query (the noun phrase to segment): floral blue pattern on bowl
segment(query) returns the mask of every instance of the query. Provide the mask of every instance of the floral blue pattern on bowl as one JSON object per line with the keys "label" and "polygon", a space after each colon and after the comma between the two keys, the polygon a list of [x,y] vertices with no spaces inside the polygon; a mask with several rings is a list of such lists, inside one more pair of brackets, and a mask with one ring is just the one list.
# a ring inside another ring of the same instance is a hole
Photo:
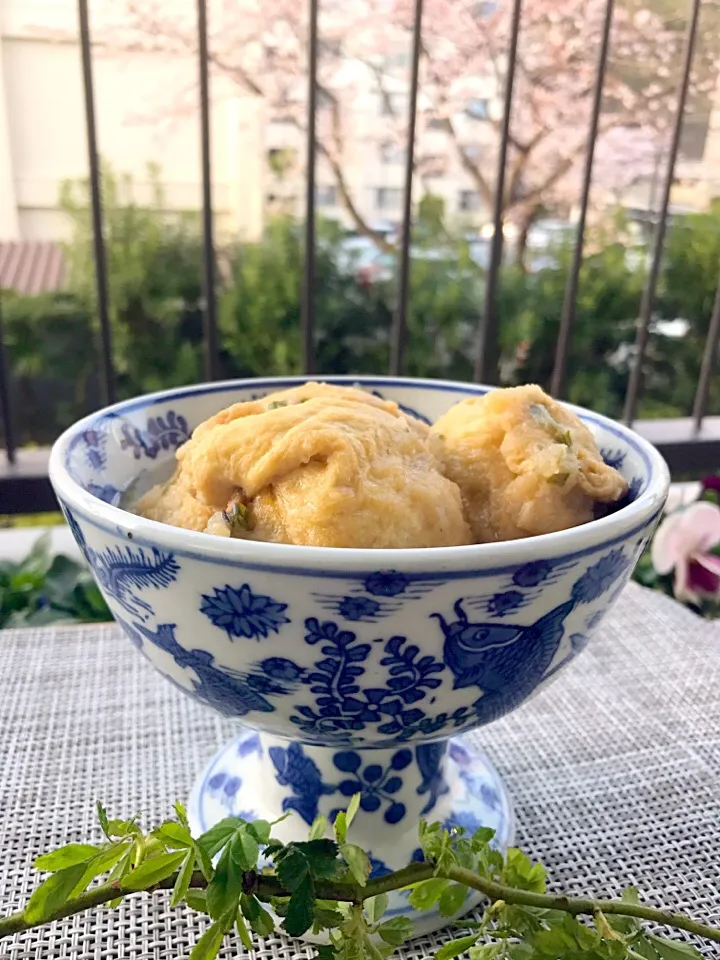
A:
{"label": "floral blue pattern on bowl", "polygon": [[[203,385],[126,401],[79,423],[60,438],[51,457],[51,479],[72,531],[114,615],[133,644],[173,685],[223,714],[242,721],[245,730],[217,756],[195,785],[191,809],[194,825],[202,829],[229,813],[273,819],[290,810],[296,815],[282,824],[286,839],[302,836],[318,811],[329,816],[359,792],[362,806],[354,827],[355,841],[372,850],[375,871],[394,869],[417,855],[416,823],[421,815],[466,827],[493,825],[503,846],[512,841],[510,804],[500,778],[464,733],[500,718],[546,687],[585,647],[627,580],[658,518],[667,491],[668,473],[658,453],[630,430],[581,410],[605,456],[625,475],[632,489],[622,509],[573,530],[509,543],[423,550],[344,550],[257,543],[210,536],[155,523],[118,509],[123,494],[146,468],[171,470],[175,451],[199,423],[231,403],[272,392],[293,382],[272,380]],[[442,382],[359,378],[360,384],[433,421],[459,399],[486,391],[483,387]],[[434,915],[419,921],[418,931],[437,928],[444,921]],[[408,905],[400,896],[391,908],[402,913]]]}

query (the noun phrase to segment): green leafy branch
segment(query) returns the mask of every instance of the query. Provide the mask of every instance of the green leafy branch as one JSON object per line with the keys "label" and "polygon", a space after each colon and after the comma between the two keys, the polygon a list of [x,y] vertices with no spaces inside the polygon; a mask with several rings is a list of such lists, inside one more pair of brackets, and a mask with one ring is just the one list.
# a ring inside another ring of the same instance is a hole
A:
{"label": "green leafy branch", "polygon": [[327,943],[317,948],[317,960],[385,960],[412,935],[412,922],[405,916],[386,918],[390,891],[406,890],[411,907],[421,912],[436,908],[442,916],[454,917],[461,911],[471,889],[482,893],[488,902],[480,921],[459,921],[469,932],[443,945],[435,960],[451,960],[467,952],[471,960],[689,960],[702,955],[686,941],[665,939],[643,926],[642,921],[672,927],[720,944],[720,930],[685,916],[641,903],[637,891],[630,887],[619,900],[604,900],[547,893],[545,868],[514,847],[504,856],[493,847],[493,831],[483,828],[470,835],[458,827],[448,831],[441,824],[420,822],[419,839],[425,860],[371,881],[371,865],[365,851],[348,841],[348,829],[358,809],[359,797],[353,797],[347,811],[338,814],[332,827],[322,815],[313,823],[307,840],[284,843],[273,836],[274,823],[228,817],[197,838],[192,836],[184,809],[176,803],[176,818],[145,834],[136,820],[109,820],[101,804],[97,810],[105,841],[99,844],[71,843],[37,859],[34,866],[50,875],[33,893],[22,911],[0,918],[0,939],[103,905],[115,906],[131,894],[171,890],[171,907],[183,903],[211,920],[190,954],[190,960],[212,960],[232,930],[248,950],[252,948],[251,934],[267,936],[279,926],[289,936],[323,935]]}
{"label": "green leafy branch", "polygon": [[87,566],[62,555],[52,556],[51,532],[47,531],[34,544],[30,552],[22,562],[0,561],[0,628],[39,626],[61,622],[104,622],[113,619]]}

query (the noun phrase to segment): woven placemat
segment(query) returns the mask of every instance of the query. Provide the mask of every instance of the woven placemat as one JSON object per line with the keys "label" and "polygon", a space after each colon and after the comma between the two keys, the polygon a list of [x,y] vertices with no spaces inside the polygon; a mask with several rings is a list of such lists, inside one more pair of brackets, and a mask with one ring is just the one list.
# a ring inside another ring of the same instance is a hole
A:
{"label": "woven placemat", "polygon": [[[720,926],[720,630],[663,597],[630,585],[588,650],[549,688],[528,705],[476,735],[505,778],[516,802],[519,845],[548,866],[555,885],[576,893],[616,896],[632,881],[648,899],[684,910]],[[36,881],[33,857],[61,843],[98,838],[93,801],[99,797],[114,815],[140,814],[147,825],[169,815],[173,800],[186,798],[194,778],[218,745],[233,734],[235,727],[189,699],[165,682],[112,626],[64,627],[0,632],[0,912],[9,912],[23,905]],[[101,910],[0,942],[2,960],[94,960],[186,957],[204,927],[183,909],[170,910],[166,896],[136,897],[116,911]],[[303,945],[274,936],[257,942],[258,960],[310,955]],[[418,940],[401,952],[406,959],[433,955],[441,936]],[[243,950],[230,941],[220,956],[231,957]],[[702,947],[706,957],[720,957],[720,948]]]}

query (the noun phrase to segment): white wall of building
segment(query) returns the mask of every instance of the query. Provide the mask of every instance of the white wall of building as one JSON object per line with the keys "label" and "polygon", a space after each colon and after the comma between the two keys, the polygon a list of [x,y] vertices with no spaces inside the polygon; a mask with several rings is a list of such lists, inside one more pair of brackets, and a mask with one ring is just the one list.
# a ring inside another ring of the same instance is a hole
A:
{"label": "white wall of building", "polygon": [[[74,0],[0,0],[0,239],[57,239],[65,236],[69,225],[57,206],[62,182],[88,177],[85,113],[79,42],[66,38],[78,33]],[[199,115],[196,90],[197,60],[192,57],[171,59],[160,53],[143,52],[114,56],[96,46],[93,59],[98,150],[117,172],[132,175],[137,202],[148,202],[150,195],[149,164],[158,165],[169,210],[197,210],[201,203]],[[257,236],[262,228],[262,183],[265,171],[261,104],[219,84],[213,92],[212,125],[213,198],[219,235]],[[176,107],[168,113],[168,90],[175,94]],[[55,40],[39,35],[54,30],[65,39]]]}
{"label": "white wall of building", "polygon": [[[0,0],[0,239],[62,239],[70,226],[58,205],[62,182],[88,177],[86,131],[76,0]],[[150,202],[149,164],[158,165],[169,211],[198,210],[201,204],[200,142],[196,55],[182,57],[156,52],[113,53],[99,44],[92,49],[99,153],[119,173],[132,175],[137,202]],[[243,95],[226,80],[212,78],[212,171],[216,228],[220,239],[259,237],[267,209],[286,209],[301,214],[304,207],[305,133],[289,124],[270,122],[263,102]],[[350,194],[366,221],[400,221],[405,162],[402,149],[388,158],[378,137],[384,107],[368,72],[367,82],[355,76],[353,115],[342,150],[342,167]],[[446,216],[455,223],[482,225],[490,213],[444,131],[438,130],[423,138],[423,154],[437,157],[441,169],[436,176],[415,177],[415,202],[428,190],[444,199]],[[702,163],[679,163],[678,178],[691,184],[691,192],[699,208],[720,192],[720,106],[713,116]],[[455,118],[459,139],[473,147],[488,183],[495,180],[494,135],[485,121],[465,115]],[[319,212],[351,227],[355,224],[342,203],[332,170],[321,154],[317,165]],[[291,147],[296,160],[281,178],[273,173],[267,160],[271,151]],[[111,12],[113,0],[93,0],[91,10],[96,36],[102,36],[103,18]],[[406,71],[400,70],[394,91],[400,117],[407,113]],[[631,189],[625,203],[647,206],[651,186],[646,182]],[[488,87],[489,110],[501,109],[494,90]],[[687,191],[680,183],[673,191],[673,200],[681,204]],[[325,120],[321,109],[318,119],[320,138]]]}

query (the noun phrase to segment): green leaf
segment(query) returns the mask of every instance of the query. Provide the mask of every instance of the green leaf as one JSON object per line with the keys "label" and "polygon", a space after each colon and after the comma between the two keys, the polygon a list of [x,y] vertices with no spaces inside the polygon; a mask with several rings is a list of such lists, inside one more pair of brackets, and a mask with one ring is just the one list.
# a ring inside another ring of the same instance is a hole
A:
{"label": "green leaf", "polygon": [[[504,946],[500,943],[490,943],[477,946],[471,947],[469,951],[469,956],[470,960],[493,960]],[[529,956],[532,956],[532,949],[529,947]]]}
{"label": "green leaf", "polygon": [[174,887],[170,903],[170,907],[174,907],[183,901],[191,883],[195,865],[195,851],[191,849],[186,854],[181,867]]}
{"label": "green leaf", "polygon": [[248,824],[247,829],[250,834],[255,838],[260,845],[265,845],[270,841],[271,824],[265,820],[257,820]]}
{"label": "green leaf", "polygon": [[109,835],[109,823],[106,811],[102,803],[98,800],[96,803],[97,816],[104,834],[109,839],[111,839]]}
{"label": "green leaf", "polygon": [[608,915],[604,918],[611,930],[621,934],[626,937],[632,935],[641,929],[641,925],[640,921],[634,918],[616,915]]}
{"label": "green leaf", "polygon": [[440,914],[444,916],[452,916],[460,910],[466,898],[469,889],[464,884],[453,883],[444,890],[439,900],[438,906]]}
{"label": "green leaf", "polygon": [[410,904],[416,909],[422,911],[428,910],[438,901],[445,890],[450,884],[449,880],[442,878],[433,878],[419,883],[411,892],[409,899]]}
{"label": "green leaf", "polygon": [[327,879],[337,879],[344,876],[347,868],[343,862],[338,859],[339,849],[335,841],[327,838],[321,838],[310,841],[294,843],[292,846],[304,854],[308,862],[311,872],[316,878]]}
{"label": "green leaf", "polygon": [[214,874],[214,869],[211,860],[206,851],[201,848],[195,841],[193,847],[194,848],[197,860],[204,877],[208,883],[211,881]]}
{"label": "green leaf", "polygon": [[185,827],[188,831],[190,830],[189,821],[187,815],[186,810],[183,804],[178,801],[176,801],[174,805],[174,809],[181,825]]}
{"label": "green leaf", "polygon": [[329,944],[324,945],[320,945],[316,947],[316,953],[312,960],[335,960],[335,950],[333,946]]}
{"label": "green leaf", "polygon": [[105,873],[114,868],[123,857],[128,857],[128,868],[129,866],[129,859],[132,853],[132,844],[125,841],[113,844],[86,863],[85,873],[72,892],[72,897],[76,897],[87,888],[92,879]]}
{"label": "green leaf", "polygon": [[236,912],[235,924],[239,939],[247,951],[252,951],[254,947],[247,925],[240,909],[239,908]]}
{"label": "green leaf", "polygon": [[495,836],[495,830],[485,827],[479,827],[472,835],[471,840],[476,847],[480,847],[489,844]]}
{"label": "green leaf", "polygon": [[377,923],[385,913],[388,907],[389,899],[387,894],[383,893],[370,898],[364,901],[364,907],[367,912],[369,920],[373,924]]}
{"label": "green leaf", "polygon": [[339,910],[335,909],[330,909],[319,906],[320,901],[315,900],[315,910],[313,928],[314,931],[318,932],[323,929],[334,929],[338,927],[343,923],[345,918]]}
{"label": "green leaf", "polygon": [[561,957],[565,953],[576,948],[574,938],[569,935],[560,927],[554,927],[541,930],[535,937],[533,943],[541,953]]}
{"label": "green leaf", "polygon": [[226,931],[224,923],[218,920],[210,926],[196,943],[190,954],[189,960],[214,960],[218,953],[222,944]]}
{"label": "green leaf", "polygon": [[212,858],[228,843],[243,822],[236,818],[225,818],[211,828],[197,839],[197,844]]}
{"label": "green leaf", "polygon": [[504,879],[508,885],[529,891],[543,893],[546,887],[546,871],[541,863],[533,864],[523,852],[516,848],[509,848],[506,854],[505,862]]}
{"label": "green leaf", "polygon": [[173,821],[166,821],[152,833],[167,846],[172,849],[185,848],[192,846],[194,842],[188,828],[177,822]]}
{"label": "green leaf", "polygon": [[111,872],[108,878],[108,882],[120,880],[126,876],[130,871],[132,867],[132,861],[134,844],[129,843],[125,852]]}
{"label": "green leaf", "polygon": [[66,903],[75,887],[86,871],[86,863],[78,863],[54,873],[33,892],[24,911],[25,920],[29,923],[40,923],[45,916],[59,908]]}
{"label": "green leaf", "polygon": [[229,911],[235,910],[242,891],[242,870],[232,854],[231,845],[226,845],[217,864],[213,878],[207,889],[207,904],[209,915],[215,919],[219,919]]}
{"label": "green leaf", "polygon": [[137,835],[138,831],[136,824],[132,821],[126,821],[118,819],[113,819],[108,822],[108,834],[110,839],[121,839],[133,835]]}
{"label": "green leaf", "polygon": [[339,811],[336,816],[334,822],[334,831],[337,843],[341,845],[345,844],[347,837],[347,828],[348,828],[346,815],[344,811]]}
{"label": "green leaf", "polygon": [[54,872],[79,863],[86,863],[100,853],[102,848],[92,845],[75,843],[71,843],[54,851],[40,856],[36,859],[34,865],[38,870]]}
{"label": "green leaf", "polygon": [[411,937],[413,930],[413,925],[411,920],[406,917],[395,917],[379,925],[377,932],[382,940],[394,947],[400,946],[404,942]]}
{"label": "green leaf", "polygon": [[173,874],[178,868],[186,855],[184,851],[179,851],[152,858],[143,862],[130,874],[123,880],[123,885],[127,890],[138,891],[153,886]]}
{"label": "green leaf", "polygon": [[628,886],[623,892],[621,898],[622,901],[634,904],[639,905],[640,901],[639,892],[635,886]]}
{"label": "green leaf", "polygon": [[[471,840],[467,838],[460,838],[455,841],[455,848],[458,864],[462,867],[469,869],[473,872],[476,872],[476,862],[478,858],[476,851]],[[483,848],[481,862],[487,861],[487,848]]]}
{"label": "green leaf", "polygon": [[326,817],[322,815],[318,815],[311,826],[309,833],[309,839],[312,840],[318,839],[324,837],[328,827],[328,822]]}
{"label": "green leaf", "polygon": [[659,960],[659,955],[654,947],[644,936],[640,936],[632,941],[632,948],[634,952],[647,960]]}
{"label": "green leaf", "polygon": [[653,934],[646,934],[647,939],[663,960],[702,960],[702,955],[695,946],[686,942],[675,940],[671,941],[657,936]]}
{"label": "green leaf", "polygon": [[340,846],[339,852],[347,864],[354,879],[361,886],[365,886],[371,871],[371,864],[365,852],[359,846],[347,843]]}
{"label": "green leaf", "polygon": [[284,888],[292,892],[304,883],[310,874],[310,868],[306,855],[294,844],[290,844],[283,852],[283,856],[276,861],[277,875]]}
{"label": "green leaf", "polygon": [[205,890],[193,888],[192,887],[187,890],[185,897],[185,902],[192,910],[203,913],[207,913],[207,896]]}
{"label": "green leaf", "polygon": [[48,528],[34,543],[29,553],[20,565],[19,570],[20,575],[29,574],[45,577],[51,565],[51,555],[52,531]]}
{"label": "green leaf", "polygon": [[231,856],[240,870],[245,871],[253,870],[256,868],[259,855],[259,847],[258,840],[249,831],[247,827],[243,827],[238,830],[230,845]]}
{"label": "green leaf", "polygon": [[44,588],[45,596],[50,605],[59,609],[64,609],[73,614],[77,612],[76,608],[75,589],[84,578],[84,571],[82,567],[67,557],[60,555],[55,555],[47,572]]}
{"label": "green leaf", "polygon": [[[526,943],[522,943],[512,944],[507,947],[508,956],[513,960],[536,960],[537,955],[531,946]],[[470,952],[471,960],[473,956],[473,950],[478,948],[473,948]]]}
{"label": "green leaf", "polygon": [[253,931],[260,936],[267,936],[274,932],[275,926],[273,919],[254,895],[247,895],[243,894],[240,901],[243,915],[248,921]]}
{"label": "green leaf", "polygon": [[311,879],[308,875],[294,890],[288,904],[286,916],[283,922],[283,927],[290,936],[297,937],[302,936],[313,924],[315,907],[314,896],[314,887]]}
{"label": "green leaf", "polygon": [[347,807],[345,816],[346,816],[347,829],[350,827],[360,807],[361,795],[360,793],[355,793],[351,799]]}
{"label": "green leaf", "polygon": [[475,934],[463,937],[449,942],[439,949],[435,955],[435,960],[452,960],[464,953],[476,944],[479,935]]}

